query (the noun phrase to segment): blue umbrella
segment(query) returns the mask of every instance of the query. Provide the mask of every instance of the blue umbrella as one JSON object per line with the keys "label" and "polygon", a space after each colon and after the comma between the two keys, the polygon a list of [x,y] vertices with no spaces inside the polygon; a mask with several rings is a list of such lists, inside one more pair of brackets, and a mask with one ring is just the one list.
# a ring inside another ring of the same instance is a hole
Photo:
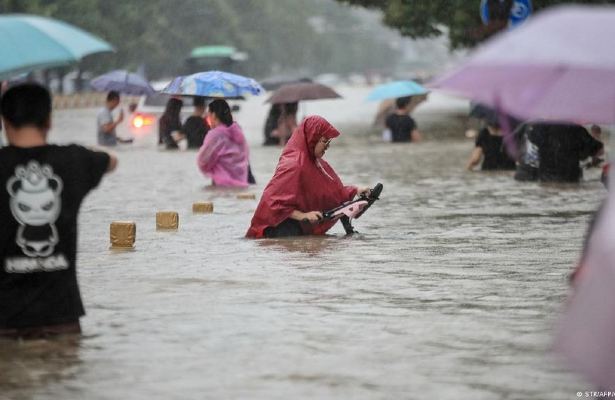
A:
{"label": "blue umbrella", "polygon": [[429,91],[424,87],[413,81],[397,81],[377,86],[368,96],[366,100],[380,100],[396,98],[410,96],[427,94]]}
{"label": "blue umbrella", "polygon": [[29,71],[66,65],[76,62],[88,55],[101,52],[113,51],[113,47],[108,43],[76,27],[57,20],[24,14],[8,14],[0,16],[0,80]]}
{"label": "blue umbrella", "polygon": [[259,95],[265,91],[260,84],[253,79],[234,74],[218,71],[208,71],[175,78],[169,85],[162,90],[162,93],[176,95],[214,97],[221,98],[237,98],[246,94]]}
{"label": "blue umbrella", "polygon": [[102,91],[111,91],[111,90],[130,95],[149,95],[155,93],[149,82],[139,75],[123,70],[115,70],[99,76],[93,79],[90,84],[95,90]]}

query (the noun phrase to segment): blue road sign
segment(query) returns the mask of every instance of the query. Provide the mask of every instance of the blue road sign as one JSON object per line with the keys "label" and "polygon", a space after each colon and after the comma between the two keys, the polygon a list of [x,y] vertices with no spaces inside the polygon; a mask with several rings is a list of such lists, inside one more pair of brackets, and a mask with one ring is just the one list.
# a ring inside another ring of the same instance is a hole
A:
{"label": "blue road sign", "polygon": [[[526,20],[532,14],[532,5],[531,0],[513,0],[508,22],[510,27],[518,25]],[[490,7],[499,6],[505,6],[506,0],[481,0],[480,7],[480,16],[482,21],[485,25],[489,23],[491,18],[490,17],[491,13],[498,10],[490,10]]]}

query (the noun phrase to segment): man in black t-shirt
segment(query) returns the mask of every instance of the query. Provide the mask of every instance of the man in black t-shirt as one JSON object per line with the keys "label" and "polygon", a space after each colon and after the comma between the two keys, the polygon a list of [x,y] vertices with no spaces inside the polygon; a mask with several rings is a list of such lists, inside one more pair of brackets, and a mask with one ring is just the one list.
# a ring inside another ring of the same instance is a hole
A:
{"label": "man in black t-shirt", "polygon": [[108,153],[92,151],[76,145],[60,146],[46,144],[47,134],[50,127],[51,99],[48,90],[36,84],[26,84],[10,88],[0,99],[4,124],[9,145],[0,151],[0,337],[38,337],[60,333],[80,333],[79,318],[85,314],[76,277],[77,215],[82,201],[89,191],[98,185],[103,175],[116,167],[117,159]]}
{"label": "man in black t-shirt", "polygon": [[414,119],[409,116],[409,109],[411,101],[411,96],[396,99],[396,111],[385,119],[385,126],[391,133],[391,142],[417,142],[421,140],[421,137]]}
{"label": "man in black t-shirt", "polygon": [[603,150],[603,144],[592,137],[584,127],[574,124],[567,124],[541,123],[533,125],[533,129],[529,134],[529,139],[538,146],[539,159],[538,176],[541,181],[554,182],[578,182],[582,176],[582,171],[579,164],[581,160],[600,155]]}
{"label": "man in black t-shirt", "polygon": [[466,169],[471,170],[483,159],[481,170],[514,170],[516,165],[514,160],[510,157],[506,151],[499,125],[492,121],[487,123],[487,126],[480,131],[475,142],[475,146],[467,165]]}

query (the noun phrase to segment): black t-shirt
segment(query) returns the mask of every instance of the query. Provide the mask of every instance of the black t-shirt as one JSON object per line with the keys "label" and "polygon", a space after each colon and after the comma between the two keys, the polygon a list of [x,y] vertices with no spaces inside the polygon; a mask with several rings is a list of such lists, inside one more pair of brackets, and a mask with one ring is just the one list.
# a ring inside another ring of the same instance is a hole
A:
{"label": "black t-shirt", "polygon": [[58,324],[77,321],[84,313],[76,276],[77,216],[82,201],[89,191],[98,185],[109,164],[109,156],[105,153],[92,151],[77,145],[64,146],[47,145],[33,148],[21,148],[10,146],[0,149],[0,328],[17,328]]}
{"label": "black t-shirt", "polygon": [[206,134],[208,130],[203,118],[193,115],[188,118],[185,122],[182,129],[183,133],[186,135],[187,141],[187,147],[192,149],[196,148],[200,148],[203,143]]}
{"label": "black t-shirt", "polygon": [[392,141],[395,142],[409,142],[412,140],[411,135],[412,131],[416,129],[416,124],[414,120],[408,115],[390,114],[386,119],[385,124],[387,128],[391,131]]}
{"label": "black t-shirt", "polygon": [[507,155],[502,136],[491,135],[487,128],[483,128],[478,135],[475,143],[476,147],[481,147],[483,151],[483,160],[481,170],[510,170],[515,169],[516,165],[514,161]]}
{"label": "black t-shirt", "polygon": [[604,145],[592,137],[583,126],[571,124],[535,124],[529,135],[529,139],[538,146],[539,160],[538,176],[541,181],[567,182],[577,182],[583,174],[578,163],[582,160],[595,155]]}

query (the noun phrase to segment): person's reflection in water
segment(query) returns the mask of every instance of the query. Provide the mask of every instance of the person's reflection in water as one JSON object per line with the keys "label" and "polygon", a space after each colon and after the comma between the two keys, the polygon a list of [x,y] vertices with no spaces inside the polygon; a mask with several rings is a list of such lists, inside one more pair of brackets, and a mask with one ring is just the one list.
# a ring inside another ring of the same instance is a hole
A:
{"label": "person's reflection in water", "polygon": [[0,338],[0,393],[7,398],[29,398],[31,393],[50,384],[71,378],[76,371],[76,367],[82,363],[80,356],[81,336],[77,334],[67,334],[45,339],[18,341]]}

